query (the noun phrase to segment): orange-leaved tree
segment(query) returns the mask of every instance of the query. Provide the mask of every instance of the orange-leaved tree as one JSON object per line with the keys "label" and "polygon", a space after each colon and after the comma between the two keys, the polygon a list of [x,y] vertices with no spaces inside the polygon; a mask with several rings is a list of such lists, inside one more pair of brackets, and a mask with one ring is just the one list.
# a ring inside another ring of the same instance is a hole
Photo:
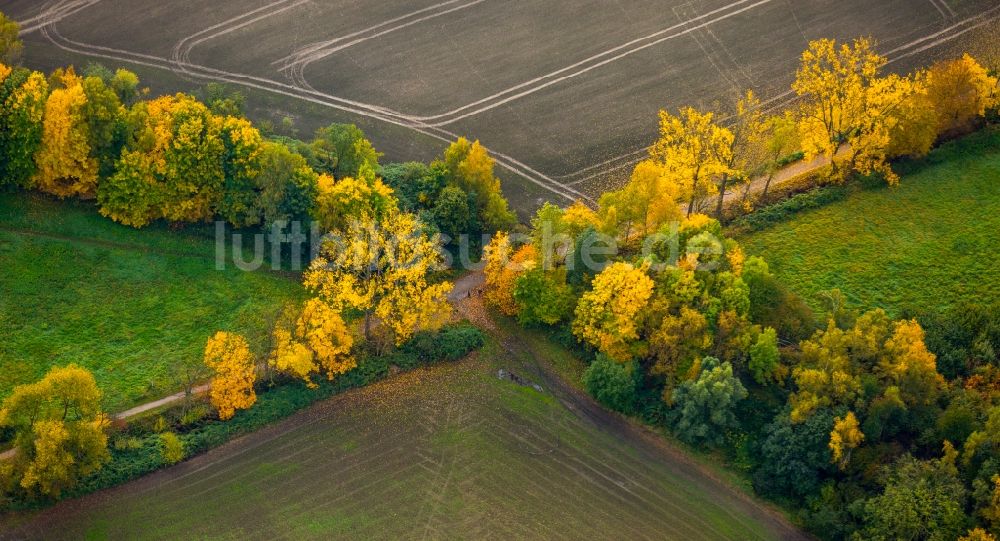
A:
{"label": "orange-leaved tree", "polygon": [[213,372],[210,387],[210,400],[219,412],[220,419],[225,420],[234,416],[236,410],[249,408],[256,402],[254,386],[256,379],[256,367],[253,356],[245,339],[237,334],[219,331],[207,341],[204,356],[204,362]]}

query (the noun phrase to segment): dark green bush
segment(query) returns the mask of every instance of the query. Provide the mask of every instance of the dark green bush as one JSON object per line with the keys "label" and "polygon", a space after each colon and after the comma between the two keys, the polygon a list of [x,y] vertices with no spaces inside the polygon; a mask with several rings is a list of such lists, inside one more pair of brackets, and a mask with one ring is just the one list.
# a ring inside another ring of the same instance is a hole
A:
{"label": "dark green bush", "polygon": [[741,231],[759,231],[786,220],[792,216],[806,210],[818,208],[843,199],[851,192],[848,186],[824,186],[810,191],[798,194],[775,204],[762,208],[733,221],[731,226]]}
{"label": "dark green bush", "polygon": [[479,329],[468,323],[463,322],[446,328],[437,333],[420,333],[400,349],[402,354],[415,355],[421,364],[439,361],[452,361],[457,360],[469,352],[482,346],[485,342],[485,337]]}
{"label": "dark green bush", "polygon": [[635,413],[637,400],[637,378],[641,377],[641,372],[633,360],[627,363],[619,363],[601,354],[585,370],[583,376],[583,382],[589,394],[602,404],[613,410],[628,414]]}

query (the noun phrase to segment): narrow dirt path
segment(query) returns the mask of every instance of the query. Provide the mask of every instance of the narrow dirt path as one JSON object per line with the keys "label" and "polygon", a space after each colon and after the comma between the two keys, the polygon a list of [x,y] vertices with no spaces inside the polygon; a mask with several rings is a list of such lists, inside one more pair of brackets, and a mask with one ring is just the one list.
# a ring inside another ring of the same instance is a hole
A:
{"label": "narrow dirt path", "polygon": [[505,332],[493,321],[491,313],[484,305],[482,297],[477,294],[484,281],[482,272],[472,272],[455,281],[456,298],[452,300],[457,311],[479,327],[488,331],[510,355],[525,361],[545,389],[558,399],[563,406],[583,420],[618,438],[629,443],[648,459],[668,461],[679,465],[681,470],[690,472],[691,476],[710,479],[715,485],[714,489],[735,494],[779,539],[796,540],[812,539],[791,523],[776,509],[760,501],[719,477],[716,472],[692,459],[686,452],[676,447],[654,432],[619,414],[607,410],[587,395],[569,384],[553,371],[542,354],[534,350],[530,343],[516,335]]}

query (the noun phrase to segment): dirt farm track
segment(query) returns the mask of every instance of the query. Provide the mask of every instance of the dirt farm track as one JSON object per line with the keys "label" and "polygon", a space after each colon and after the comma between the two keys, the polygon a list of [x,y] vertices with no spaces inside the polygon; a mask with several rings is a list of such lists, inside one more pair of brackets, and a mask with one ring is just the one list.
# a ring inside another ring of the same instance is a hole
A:
{"label": "dirt farm track", "polygon": [[223,2],[168,0],[2,0],[0,9],[22,23],[28,66],[52,68],[67,58],[133,66],[156,91],[215,80],[241,84],[255,95],[311,104],[300,123],[304,129],[334,120],[355,122],[364,127],[390,161],[430,157],[457,134],[480,139],[499,159],[509,196],[522,208],[546,199],[557,201],[592,198],[627,174],[656,135],[656,111],[689,105],[709,107],[751,87],[775,108],[788,103],[797,57],[811,38],[873,36],[896,69],[909,69],[942,55],[959,43],[994,32],[1000,11],[996,0],[636,0],[625,2],[602,0],[386,0],[234,0]]}

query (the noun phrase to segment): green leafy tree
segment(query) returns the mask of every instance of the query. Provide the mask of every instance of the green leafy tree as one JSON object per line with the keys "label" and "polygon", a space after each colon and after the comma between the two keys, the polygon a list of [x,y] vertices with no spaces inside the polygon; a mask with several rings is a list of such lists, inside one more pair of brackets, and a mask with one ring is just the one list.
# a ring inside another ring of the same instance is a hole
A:
{"label": "green leafy tree", "polygon": [[755,343],[751,348],[749,352],[750,356],[749,369],[755,380],[762,385],[767,383],[773,380],[780,361],[780,354],[778,348],[776,331],[772,328],[768,327],[761,332]]}
{"label": "green leafy tree", "polygon": [[433,208],[438,197],[445,185],[445,173],[443,165],[439,162],[432,166],[417,162],[387,164],[381,167],[379,173],[383,180],[394,192],[400,201],[401,208],[409,212],[418,212],[422,210],[429,210]]}
{"label": "green leafy tree", "polygon": [[220,134],[224,148],[222,157],[223,161],[224,181],[217,211],[222,218],[239,228],[258,224],[261,218],[260,195],[257,189],[256,177],[261,173],[261,159],[263,141],[259,131],[246,120],[230,116],[222,119]]}
{"label": "green leafy tree", "polygon": [[868,500],[865,506],[865,527],[863,533],[864,538],[875,540],[915,540],[942,541],[956,539],[965,531],[967,519],[964,510],[967,494],[954,463],[957,453],[946,442],[944,458],[927,461],[922,461],[906,455],[887,470],[887,476],[882,494]]}
{"label": "green leafy tree", "polygon": [[712,357],[706,357],[702,362],[702,371],[695,380],[682,382],[673,392],[673,402],[680,416],[674,430],[680,439],[692,444],[718,446],[724,442],[728,431],[738,428],[739,424],[735,414],[737,404],[748,396],[746,389],[734,374],[731,364],[727,362],[720,362]]}
{"label": "green leafy tree", "polygon": [[469,197],[463,190],[455,186],[448,186],[441,191],[433,208],[432,213],[433,219],[439,230],[450,237],[453,242],[457,241],[460,235],[469,233],[471,211],[469,207]]}
{"label": "green leafy tree", "polygon": [[297,221],[304,222],[308,220],[316,204],[319,175],[309,166],[304,158],[282,143],[264,142],[261,147],[260,160],[260,172],[254,179],[258,196],[258,207],[264,224],[268,226],[280,222]]}
{"label": "green leafy tree", "polygon": [[633,360],[626,363],[620,363],[602,354],[598,354],[595,360],[588,366],[583,375],[583,383],[589,394],[602,404],[613,410],[625,413],[633,413],[636,407],[637,399],[637,383],[641,372],[637,364]]}
{"label": "green leafy tree", "polygon": [[513,295],[518,307],[517,320],[523,325],[534,325],[539,324],[554,325],[569,318],[572,314],[576,299],[571,288],[566,282],[566,272],[562,268],[546,272],[540,265],[522,274],[516,279]]}
{"label": "green leafy tree", "polygon": [[311,166],[320,171],[328,172],[338,179],[357,176],[364,165],[374,171],[378,170],[378,159],[381,155],[365,137],[363,131],[353,124],[332,124],[317,131],[315,139],[311,145],[312,155]]}
{"label": "green leafy tree", "polygon": [[212,217],[221,200],[225,178],[224,162],[226,147],[221,136],[222,121],[191,96],[178,94],[136,104],[129,116],[130,134],[114,175],[100,182],[97,195],[101,213],[119,222],[139,228],[158,218],[174,221],[195,221],[206,220]]}
{"label": "green leafy tree", "polygon": [[87,76],[82,84],[86,98],[83,113],[89,128],[88,132],[92,158],[97,159],[99,176],[104,179],[114,173],[115,161],[119,159],[126,137],[127,126],[125,117],[126,112],[117,93],[100,78],[95,76]]}
{"label": "green leafy tree", "polygon": [[445,179],[448,184],[459,187],[475,199],[480,225],[487,234],[509,229],[516,223],[516,219],[501,191],[500,181],[494,174],[495,161],[477,141],[471,142],[464,138],[460,138],[446,149],[442,162],[447,173]]}
{"label": "green leafy tree", "polygon": [[242,117],[244,113],[246,98],[240,91],[230,91],[226,85],[213,82],[206,85],[202,93],[206,106],[216,115],[223,116]]}
{"label": "green leafy tree", "polygon": [[830,433],[834,425],[834,416],[829,410],[824,409],[814,413],[809,419],[800,423],[793,423],[787,414],[778,415],[764,430],[765,436],[760,444],[753,477],[754,488],[760,493],[775,497],[784,497],[800,500],[816,493],[823,479],[835,470],[831,462],[831,452],[828,445]]}
{"label": "green leafy tree", "polygon": [[41,146],[43,129],[43,117],[48,94],[48,83],[43,74],[23,69],[15,69],[4,72],[5,67],[0,63],[0,186],[7,185],[30,187],[32,179],[36,171],[35,155]]}
{"label": "green leafy tree", "polygon": [[140,95],[139,86],[139,80],[136,74],[126,69],[119,68],[115,71],[114,75],[107,84],[115,91],[122,103],[126,106],[132,106],[138,99]]}
{"label": "green leafy tree", "polygon": [[180,438],[173,432],[165,432],[160,435],[161,452],[164,462],[168,464],[174,464],[179,462],[184,459],[185,455],[184,445]]}

